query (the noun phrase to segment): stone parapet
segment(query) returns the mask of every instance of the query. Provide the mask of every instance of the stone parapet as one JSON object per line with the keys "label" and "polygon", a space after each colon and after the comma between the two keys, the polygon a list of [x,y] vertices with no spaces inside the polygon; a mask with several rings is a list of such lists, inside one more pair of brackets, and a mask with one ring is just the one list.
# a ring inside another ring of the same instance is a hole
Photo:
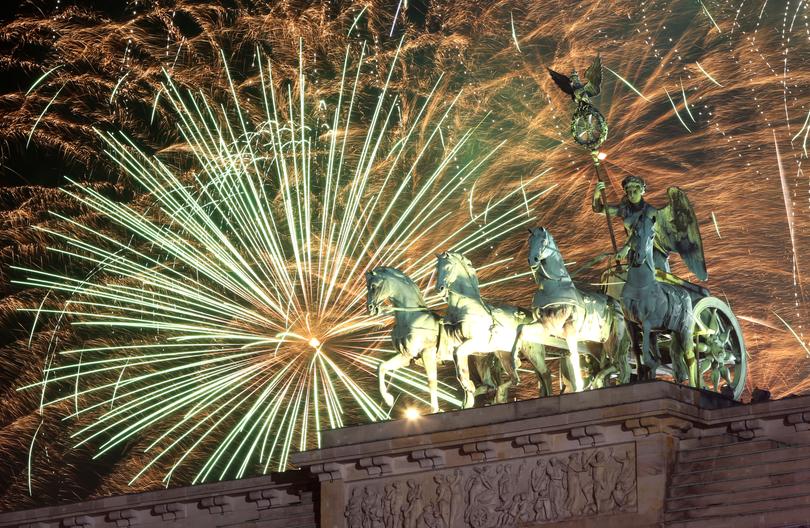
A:
{"label": "stone parapet", "polygon": [[261,477],[104,498],[73,504],[0,514],[0,526],[25,528],[146,527],[171,527],[192,526],[196,528],[239,526],[262,528],[316,528],[317,516],[315,502],[317,498],[317,482],[304,472],[292,471]]}

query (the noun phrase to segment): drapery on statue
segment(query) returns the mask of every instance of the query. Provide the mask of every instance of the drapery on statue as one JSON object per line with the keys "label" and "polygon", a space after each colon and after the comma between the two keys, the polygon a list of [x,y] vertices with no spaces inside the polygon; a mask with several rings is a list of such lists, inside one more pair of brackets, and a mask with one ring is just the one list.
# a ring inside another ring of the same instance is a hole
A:
{"label": "drapery on statue", "polygon": [[629,241],[633,227],[641,214],[655,218],[655,234],[653,256],[656,268],[669,273],[668,255],[671,251],[680,254],[690,271],[700,280],[707,280],[707,275],[703,247],[696,215],[685,193],[677,187],[670,187],[667,191],[668,203],[664,208],[659,209],[646,202],[643,196],[646,191],[646,184],[642,178],[635,176],[628,176],[621,182],[625,195],[619,203],[605,206],[604,194],[605,182],[597,182],[593,197],[592,204],[593,212],[622,217],[628,241],[617,253],[616,258],[620,260],[626,257],[630,249]]}

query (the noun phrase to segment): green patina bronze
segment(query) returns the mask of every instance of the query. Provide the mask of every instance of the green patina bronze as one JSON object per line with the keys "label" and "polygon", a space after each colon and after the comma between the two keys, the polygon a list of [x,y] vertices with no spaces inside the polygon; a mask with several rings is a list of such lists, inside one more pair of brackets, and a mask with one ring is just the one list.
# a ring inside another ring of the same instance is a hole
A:
{"label": "green patina bronze", "polygon": [[602,143],[607,139],[608,127],[606,120],[602,114],[591,102],[590,98],[599,95],[602,76],[601,58],[597,56],[590,67],[585,72],[585,84],[581,81],[575,69],[569,77],[548,68],[548,70],[553,80],[562,91],[570,95],[576,104],[570,127],[571,134],[575,142],[593,151],[597,150]]}

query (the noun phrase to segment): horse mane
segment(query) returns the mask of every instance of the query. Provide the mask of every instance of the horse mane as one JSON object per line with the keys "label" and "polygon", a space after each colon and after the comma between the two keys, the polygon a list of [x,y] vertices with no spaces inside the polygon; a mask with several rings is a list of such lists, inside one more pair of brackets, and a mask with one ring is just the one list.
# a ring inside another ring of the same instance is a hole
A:
{"label": "horse mane", "polygon": [[468,260],[461,253],[447,252],[448,256],[456,259],[467,271],[469,276],[472,280],[472,284],[479,293],[480,297],[480,290],[479,281],[477,276],[477,272]]}
{"label": "horse mane", "polygon": [[427,306],[422,294],[421,290],[411,278],[398,269],[389,267],[380,267],[375,270],[384,273],[411,287],[417,295],[418,303],[422,306]]}

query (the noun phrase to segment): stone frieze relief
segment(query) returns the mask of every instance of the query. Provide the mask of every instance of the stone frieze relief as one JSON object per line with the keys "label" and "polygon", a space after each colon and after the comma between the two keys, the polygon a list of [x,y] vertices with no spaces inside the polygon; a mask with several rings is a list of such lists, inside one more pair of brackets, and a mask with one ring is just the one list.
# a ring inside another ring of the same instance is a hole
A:
{"label": "stone frieze relief", "polygon": [[635,511],[637,494],[635,449],[633,443],[501,462],[492,462],[452,469],[445,469],[422,473],[406,478],[389,477],[352,483],[347,486],[347,502],[344,513],[347,528],[503,528],[530,523],[550,522],[609,513]]}

